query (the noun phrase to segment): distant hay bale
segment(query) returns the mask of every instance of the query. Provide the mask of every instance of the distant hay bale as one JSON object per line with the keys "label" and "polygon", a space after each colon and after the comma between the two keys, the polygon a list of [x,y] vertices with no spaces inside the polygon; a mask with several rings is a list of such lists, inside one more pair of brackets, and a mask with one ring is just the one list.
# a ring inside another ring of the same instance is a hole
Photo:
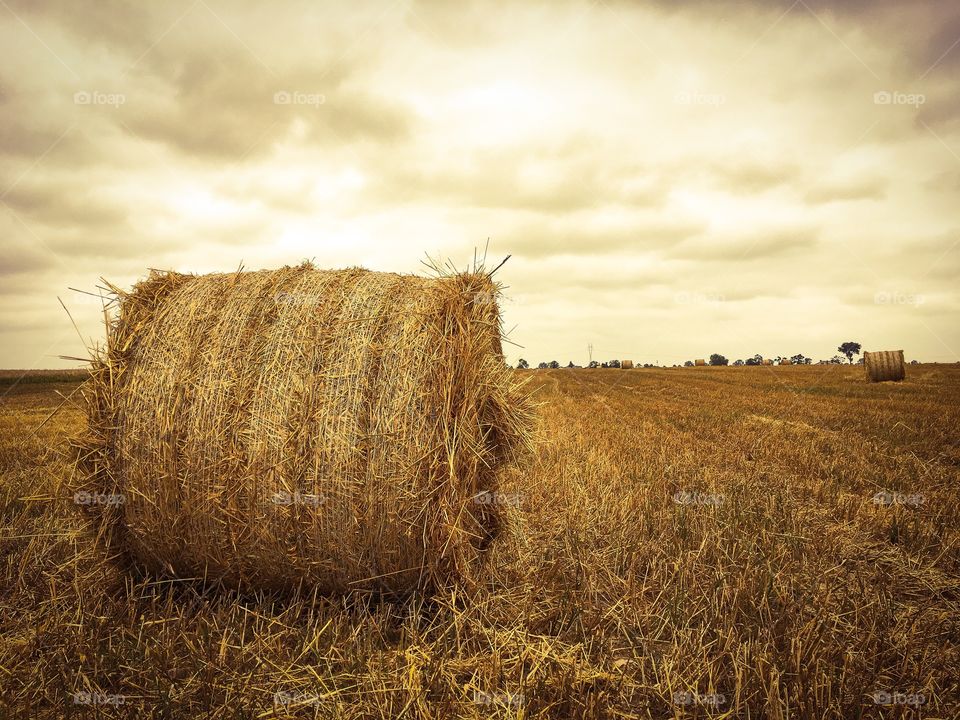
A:
{"label": "distant hay bale", "polygon": [[704,366],[707,364],[705,359],[696,359],[695,362],[695,366]]}
{"label": "distant hay bale", "polygon": [[763,359],[762,362],[763,365],[769,365],[767,366],[773,365],[773,360],[771,359]]}
{"label": "distant hay bale", "polygon": [[634,364],[632,360],[623,360],[620,365],[621,369],[632,369],[634,368]]}
{"label": "distant hay bale", "polygon": [[321,272],[308,264],[278,270],[197,276],[157,271],[120,297],[119,315],[108,326],[107,348],[95,355],[87,394],[89,431],[74,442],[77,459],[74,490],[119,500],[86,508],[102,540],[119,556],[152,572],[214,579],[254,588],[372,589],[393,592],[440,587],[454,580],[470,585],[481,579],[485,552],[503,520],[498,481],[501,470],[529,445],[530,406],[503,360],[497,284],[484,271],[429,278],[353,269]]}
{"label": "distant hay bale", "polygon": [[787,358],[784,358],[780,360],[779,364],[782,365],[791,365],[793,364],[792,360],[791,360]]}
{"label": "distant hay bale", "polygon": [[864,364],[869,382],[902,381],[905,377],[905,369],[904,354],[902,350],[886,351],[863,352]]}

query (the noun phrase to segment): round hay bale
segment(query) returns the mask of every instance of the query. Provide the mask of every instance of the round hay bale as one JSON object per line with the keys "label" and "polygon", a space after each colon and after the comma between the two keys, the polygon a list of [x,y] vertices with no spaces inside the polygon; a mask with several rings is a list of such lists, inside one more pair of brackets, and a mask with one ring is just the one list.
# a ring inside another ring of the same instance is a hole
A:
{"label": "round hay bale", "polygon": [[869,382],[902,381],[905,377],[905,366],[903,350],[885,351],[864,352],[864,364]]}
{"label": "round hay bale", "polygon": [[499,286],[483,271],[431,278],[353,269],[321,272],[306,264],[277,270],[196,276],[157,271],[120,297],[119,315],[108,325],[107,348],[95,356],[87,391],[89,431],[74,442],[77,456],[74,490],[119,499],[85,506],[102,540],[120,557],[151,572],[218,580],[251,588],[289,588],[300,585],[324,591],[368,589],[392,592],[436,588],[456,580],[468,586],[480,580],[485,552],[501,524],[504,508],[498,489],[498,474],[530,441],[531,407],[504,362],[497,300]]}
{"label": "round hay bale", "polygon": [[695,366],[706,366],[706,363],[707,364],[705,359],[696,359],[695,362]]}
{"label": "round hay bale", "polygon": [[634,364],[632,360],[623,360],[620,365],[621,369],[632,369],[634,368]]}
{"label": "round hay bale", "polygon": [[769,366],[773,365],[773,360],[771,359],[763,359],[761,364]]}
{"label": "round hay bale", "polygon": [[787,358],[784,358],[780,360],[779,364],[782,365],[791,365],[793,364],[792,360]]}

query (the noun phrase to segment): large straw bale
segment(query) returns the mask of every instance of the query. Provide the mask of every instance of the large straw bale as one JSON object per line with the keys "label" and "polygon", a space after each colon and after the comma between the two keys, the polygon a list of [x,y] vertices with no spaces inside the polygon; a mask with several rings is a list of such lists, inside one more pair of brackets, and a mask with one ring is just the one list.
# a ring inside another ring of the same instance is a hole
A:
{"label": "large straw bale", "polygon": [[695,362],[695,366],[704,366],[707,364],[705,359],[696,359]]}
{"label": "large straw bale", "polygon": [[895,351],[884,351],[864,352],[864,364],[869,382],[902,381],[905,377],[905,366],[903,349]]}
{"label": "large straw bale", "polygon": [[623,360],[620,364],[620,369],[634,369],[634,362],[631,360]]}
{"label": "large straw bale", "polygon": [[351,588],[393,591],[435,588],[457,579],[468,585],[481,578],[485,551],[500,526],[504,506],[496,501],[499,474],[529,442],[530,407],[503,360],[497,284],[483,271],[430,278],[353,269],[321,272],[306,264],[277,270],[197,276],[155,271],[129,293],[119,291],[120,311],[108,326],[108,346],[95,357],[88,389],[89,431],[77,441],[76,489],[120,499],[87,507],[101,538],[121,557],[151,571],[213,579],[258,588],[305,586],[331,592]]}

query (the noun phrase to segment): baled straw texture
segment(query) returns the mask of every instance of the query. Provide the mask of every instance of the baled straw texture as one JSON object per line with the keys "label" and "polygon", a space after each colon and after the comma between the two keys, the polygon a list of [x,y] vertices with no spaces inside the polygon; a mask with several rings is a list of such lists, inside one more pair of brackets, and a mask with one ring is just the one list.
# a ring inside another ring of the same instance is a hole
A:
{"label": "baled straw texture", "polygon": [[791,365],[793,364],[792,360],[787,358],[784,358],[780,360],[779,364],[782,365]]}
{"label": "baled straw texture", "polygon": [[634,364],[632,360],[623,360],[620,365],[621,369],[632,369],[634,368]]}
{"label": "baled straw texture", "polygon": [[864,352],[864,364],[869,382],[902,381],[905,377],[905,365],[903,349],[896,351],[886,351]]}
{"label": "baled straw texture", "polygon": [[89,394],[89,431],[77,443],[77,489],[121,496],[122,503],[89,506],[95,525],[111,550],[149,571],[213,579],[255,588],[289,588],[299,584],[325,591],[368,589],[399,592],[440,587],[453,580],[470,586],[480,579],[485,550],[500,526],[502,506],[494,501],[499,469],[529,443],[530,407],[503,362],[497,286],[484,271],[428,279],[362,270],[320,271],[307,264],[281,270],[198,276],[156,272],[121,297],[119,316],[108,327],[108,348],[94,359]]}
{"label": "baled straw texture", "polygon": [[696,359],[695,362],[695,366],[704,366],[707,364],[706,363],[705,359]]}
{"label": "baled straw texture", "polygon": [[763,359],[762,362],[763,365],[769,365],[767,366],[773,365],[773,360],[771,359]]}

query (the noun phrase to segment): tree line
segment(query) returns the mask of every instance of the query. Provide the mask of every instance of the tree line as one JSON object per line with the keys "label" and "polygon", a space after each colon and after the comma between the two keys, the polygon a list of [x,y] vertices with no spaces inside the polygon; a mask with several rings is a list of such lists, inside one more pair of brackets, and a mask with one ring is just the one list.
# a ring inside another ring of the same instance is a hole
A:
{"label": "tree line", "polygon": [[[848,340],[837,347],[838,353],[828,360],[820,363],[842,364],[845,357],[848,364],[852,364],[854,355],[859,355],[862,347],[860,343]],[[813,363],[812,358],[799,353],[792,356],[778,356],[769,359],[776,364],[784,360],[789,359],[793,364],[808,365]],[[765,359],[761,354],[757,354],[752,357],[733,361],[732,366],[753,366],[762,365]],[[621,368],[621,360],[611,360],[606,362],[592,361],[585,367],[592,369],[597,368]],[[708,364],[712,366],[726,366],[732,364],[725,356],[719,353],[714,353],[709,356]],[[537,369],[558,369],[562,367],[557,360],[538,363]],[[526,359],[522,358],[518,361],[517,368],[522,369],[527,369],[531,366]],[[691,367],[695,365],[695,361],[687,360],[682,365],[686,367]],[[577,368],[582,367],[570,361],[564,368]],[[641,367],[648,368],[657,367],[657,365],[645,362]]]}

